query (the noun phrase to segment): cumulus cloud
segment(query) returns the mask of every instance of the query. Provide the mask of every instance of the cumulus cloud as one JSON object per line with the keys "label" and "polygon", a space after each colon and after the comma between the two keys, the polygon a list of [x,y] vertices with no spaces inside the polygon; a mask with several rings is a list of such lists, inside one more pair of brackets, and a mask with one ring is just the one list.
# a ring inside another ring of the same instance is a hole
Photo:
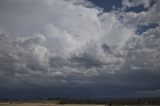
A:
{"label": "cumulus cloud", "polygon": [[153,0],[129,0],[131,1],[127,0],[123,0],[122,4],[125,6],[129,7],[133,7],[137,6],[142,5],[146,8],[150,6],[151,2],[155,1]]}
{"label": "cumulus cloud", "polygon": [[[158,20],[160,19],[159,12],[160,2],[157,0],[154,1],[155,3],[154,2],[153,6],[151,6],[149,5],[152,1],[153,2],[152,0],[143,0],[145,1],[141,0],[141,1],[134,0],[131,2],[128,1],[127,3],[130,3],[132,6],[132,3],[134,8],[134,5],[135,7],[134,2],[139,4],[139,2],[141,2],[145,4],[145,3],[148,4],[147,8],[148,7],[149,7],[148,11],[143,11],[139,13],[133,12],[127,12],[123,14],[123,17],[125,18],[122,19],[124,23],[126,23],[132,25],[146,25],[150,24],[155,23],[159,24],[160,21]],[[122,2],[126,3],[126,1],[125,0]]]}
{"label": "cumulus cloud", "polygon": [[[100,94],[105,91],[105,87],[109,92],[112,88],[116,91],[119,89],[131,90],[138,91],[159,88],[154,84],[152,82],[160,80],[158,76],[160,65],[159,45],[160,41],[159,32],[160,28],[150,29],[140,35],[135,34],[136,26],[140,24],[157,23],[159,24],[158,17],[158,8],[159,2],[157,1],[148,11],[140,13],[133,13],[121,11],[119,10],[107,12],[102,12],[101,9],[90,7],[91,3],[85,0],[81,1],[66,0],[62,0],[30,1],[19,0],[9,1],[2,0],[1,2],[4,6],[0,7],[0,13],[3,14],[0,20],[0,68],[0,88],[15,89],[21,88],[44,87],[59,87],[66,86],[71,87],[74,83],[75,87],[83,87],[89,90],[89,87],[93,87]],[[148,8],[151,1],[147,0],[142,2],[131,1],[133,2],[124,1],[124,6],[132,7],[142,4]],[[12,5],[8,8],[8,4]]]}

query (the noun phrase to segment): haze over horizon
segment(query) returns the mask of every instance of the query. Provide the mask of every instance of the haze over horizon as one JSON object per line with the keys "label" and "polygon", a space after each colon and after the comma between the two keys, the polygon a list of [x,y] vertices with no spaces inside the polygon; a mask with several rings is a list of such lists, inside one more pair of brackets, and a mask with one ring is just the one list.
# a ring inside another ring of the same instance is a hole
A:
{"label": "haze over horizon", "polygon": [[14,97],[16,98],[49,97],[73,97],[77,98],[81,97],[86,98],[125,97],[156,97],[160,96],[160,16],[160,0],[0,0],[0,98]]}

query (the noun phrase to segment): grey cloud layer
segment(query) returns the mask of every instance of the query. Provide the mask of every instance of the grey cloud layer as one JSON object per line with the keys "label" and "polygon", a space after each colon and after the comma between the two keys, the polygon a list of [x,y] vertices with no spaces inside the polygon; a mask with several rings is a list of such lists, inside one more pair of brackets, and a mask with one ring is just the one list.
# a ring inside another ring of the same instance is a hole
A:
{"label": "grey cloud layer", "polygon": [[[99,8],[90,8],[86,5],[93,5],[85,1],[77,1],[77,2],[70,0],[63,1],[63,0],[32,1],[21,1],[17,0],[11,1],[0,1],[5,5],[11,4],[12,9],[8,8],[0,11],[3,15],[0,19],[1,28],[0,33],[0,87],[10,89],[37,87],[54,87],[73,86],[71,85],[86,87],[92,86],[98,89],[105,89],[110,91],[112,88],[116,90],[119,89],[130,90],[138,93],[139,94],[146,92],[152,92],[155,90],[160,89],[159,83],[160,55],[159,56],[160,48],[160,28],[150,29],[140,35],[135,34],[136,26],[131,24],[134,17],[134,23],[138,24],[143,23],[147,24],[152,22],[160,24],[157,17],[159,3],[157,0],[156,4],[144,13],[132,13],[115,11],[104,13],[103,14]],[[131,6],[135,6],[140,4],[126,4],[130,2],[125,1],[124,5]],[[118,19],[122,14],[128,16],[121,20]],[[143,1],[144,5],[149,8],[148,1]],[[140,14],[153,14],[147,17]],[[141,18],[135,18],[135,15]],[[7,17],[7,19],[3,18]]]}
{"label": "grey cloud layer", "polygon": [[[160,1],[158,0],[133,0],[134,1],[127,3],[129,2],[125,2],[129,0],[124,0],[124,3],[122,3],[126,6],[132,7],[141,5],[142,4],[147,8],[148,6],[148,11],[143,11],[139,13],[132,12],[128,12],[123,14],[124,20],[123,18],[124,23],[127,23],[133,25],[147,25],[153,23],[155,23],[160,24],[159,21],[160,23],[160,15],[159,17],[160,13],[159,14],[160,6]],[[152,2],[154,2],[156,3],[152,6],[150,6]]]}

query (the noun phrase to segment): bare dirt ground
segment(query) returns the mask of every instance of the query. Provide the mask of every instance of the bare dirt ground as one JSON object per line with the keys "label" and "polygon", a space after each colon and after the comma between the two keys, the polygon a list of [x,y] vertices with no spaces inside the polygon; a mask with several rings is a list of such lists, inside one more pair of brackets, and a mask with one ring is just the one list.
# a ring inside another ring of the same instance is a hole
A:
{"label": "bare dirt ground", "polygon": [[85,105],[81,104],[62,104],[64,105],[59,104],[47,103],[0,103],[0,106],[106,106],[104,105],[86,105],[84,104]]}
{"label": "bare dirt ground", "polygon": [[[90,104],[91,105],[85,104],[63,104],[49,103],[0,103],[0,106],[108,106],[106,105],[95,105],[93,104],[94,105]],[[160,106],[160,105],[114,105],[114,104],[111,106]]]}

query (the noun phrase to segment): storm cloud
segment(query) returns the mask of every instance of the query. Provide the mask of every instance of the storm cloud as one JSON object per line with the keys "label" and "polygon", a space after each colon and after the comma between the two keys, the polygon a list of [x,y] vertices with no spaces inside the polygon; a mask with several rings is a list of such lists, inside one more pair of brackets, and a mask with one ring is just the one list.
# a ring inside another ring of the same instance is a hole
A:
{"label": "storm cloud", "polygon": [[[160,80],[160,41],[159,12],[158,12],[160,4],[158,0],[153,1],[155,3],[151,6],[150,4],[152,0],[143,0],[140,2],[124,0],[121,9],[114,9],[109,12],[103,12],[103,9],[94,5],[90,2],[85,0],[79,0],[75,1],[71,0],[27,0],[29,1],[21,0],[1,0],[0,3],[0,60],[0,85],[1,93],[6,90],[24,90],[39,89],[44,88],[56,95],[62,96],[66,95],[70,96],[75,94],[88,97],[93,96],[97,97],[114,96],[133,96],[146,95],[148,96],[156,94],[153,92],[158,92],[160,88],[159,84]],[[148,11],[138,13],[124,11],[128,8],[140,5],[140,4],[144,5],[144,8],[148,8]],[[145,31],[141,35],[136,32],[140,25],[148,25],[151,23],[155,23],[159,25],[155,28],[151,28]],[[45,92],[44,90],[39,92]]]}

